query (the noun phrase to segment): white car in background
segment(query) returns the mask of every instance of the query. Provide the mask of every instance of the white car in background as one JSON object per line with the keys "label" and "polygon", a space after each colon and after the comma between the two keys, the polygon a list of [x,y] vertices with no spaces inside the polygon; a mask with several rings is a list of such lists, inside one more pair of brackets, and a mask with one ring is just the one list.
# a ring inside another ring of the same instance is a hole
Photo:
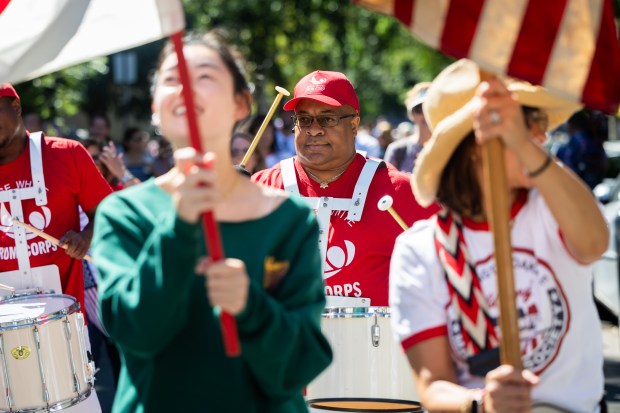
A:
{"label": "white car in background", "polygon": [[613,317],[616,324],[620,315],[620,276],[618,254],[620,248],[620,141],[608,141],[603,144],[609,160],[608,174],[615,178],[607,178],[593,190],[594,194],[602,204],[605,217],[609,225],[610,237],[608,249],[601,258],[594,266],[594,295],[603,311],[611,313],[606,315]]}

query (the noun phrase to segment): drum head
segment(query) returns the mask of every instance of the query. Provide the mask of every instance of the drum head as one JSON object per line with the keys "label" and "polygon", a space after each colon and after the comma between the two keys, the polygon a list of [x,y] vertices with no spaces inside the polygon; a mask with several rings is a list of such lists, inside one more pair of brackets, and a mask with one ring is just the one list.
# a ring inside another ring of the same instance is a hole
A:
{"label": "drum head", "polygon": [[79,306],[74,297],[68,295],[56,294],[37,294],[20,296],[0,301],[0,327],[15,327],[15,323],[26,319],[30,324],[46,322],[65,314],[70,314],[78,310]]}
{"label": "drum head", "polygon": [[380,399],[374,398],[360,398],[356,399],[346,398],[327,398],[323,399],[316,399],[307,401],[308,407],[330,411],[355,412],[401,412],[405,413],[420,412],[424,411],[421,405],[417,402],[406,400]]}

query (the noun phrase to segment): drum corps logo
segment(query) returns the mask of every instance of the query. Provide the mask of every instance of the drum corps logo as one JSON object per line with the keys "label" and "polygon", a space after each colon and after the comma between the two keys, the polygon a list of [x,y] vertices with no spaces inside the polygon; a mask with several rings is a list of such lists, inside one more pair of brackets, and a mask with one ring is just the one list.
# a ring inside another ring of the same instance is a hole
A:
{"label": "drum corps logo", "polygon": [[355,246],[350,240],[344,240],[344,248],[334,245],[328,248],[327,253],[324,275],[324,279],[330,278],[338,273],[352,262],[355,255]]}
{"label": "drum corps logo", "polygon": [[[551,363],[559,351],[562,340],[567,331],[570,315],[566,298],[550,266],[541,261],[530,252],[524,251],[513,251],[514,277],[517,297],[516,301],[519,318],[520,340],[523,368],[539,374]],[[481,282],[482,289],[489,305],[490,315],[496,320],[495,324],[499,335],[498,316],[498,301],[496,281],[494,276],[496,272],[495,260],[489,259],[476,265],[476,270]],[[467,358],[458,321],[455,320],[453,312],[449,309],[450,326],[449,331],[451,344],[460,357]]]}
{"label": "drum corps logo", "polygon": [[[15,232],[17,224],[13,221],[12,217],[4,203],[0,203],[0,241],[5,237],[3,246],[0,246],[0,260],[12,260],[16,259]],[[48,207],[43,206],[36,210],[31,211],[25,218],[26,223],[39,230],[44,230],[50,225],[51,219],[51,212]],[[47,240],[29,242],[26,246],[29,256],[35,256],[48,253],[51,251],[56,251],[58,247],[54,244]],[[28,229],[25,232],[26,241],[30,241],[39,236]]]}
{"label": "drum corps logo", "polygon": [[[43,230],[50,225],[51,217],[51,212],[49,208],[45,206],[41,206],[39,211],[32,211],[27,218],[25,222],[40,230]],[[0,230],[6,233],[10,238],[14,238],[14,224],[11,216],[4,203],[0,203]],[[30,231],[26,231],[26,237],[28,241],[38,236]]]}

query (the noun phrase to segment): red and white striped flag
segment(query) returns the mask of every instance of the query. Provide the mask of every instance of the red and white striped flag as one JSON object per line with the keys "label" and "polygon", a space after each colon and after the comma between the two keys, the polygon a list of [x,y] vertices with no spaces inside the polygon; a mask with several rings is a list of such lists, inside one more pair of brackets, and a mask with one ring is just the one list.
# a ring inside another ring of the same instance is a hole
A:
{"label": "red and white striped flag", "polygon": [[154,41],[183,30],[185,25],[183,9],[180,0],[0,0],[0,83],[8,82],[15,83],[35,78],[100,56],[104,56]]}
{"label": "red and white striped flag", "polygon": [[620,49],[611,0],[359,0],[353,2],[373,10],[396,17],[420,40],[429,46],[457,58],[470,58],[486,71],[498,74],[504,74],[543,86],[559,96],[584,103],[588,107],[612,114],[617,112],[620,101]]}

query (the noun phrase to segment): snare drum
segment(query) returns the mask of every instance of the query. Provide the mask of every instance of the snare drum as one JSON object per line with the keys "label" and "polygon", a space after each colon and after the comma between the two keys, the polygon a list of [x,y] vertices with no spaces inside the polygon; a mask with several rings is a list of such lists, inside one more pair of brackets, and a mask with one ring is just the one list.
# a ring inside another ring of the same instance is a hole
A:
{"label": "snare drum", "polygon": [[332,364],[306,387],[307,405],[314,411],[321,410],[354,412],[422,412],[409,363],[403,350],[394,337],[390,323],[390,311],[388,307],[341,308],[333,307],[326,309],[321,322],[322,331],[332,346],[334,358]]}
{"label": "snare drum", "polygon": [[77,404],[90,396],[94,384],[93,367],[87,357],[84,336],[84,318],[75,299],[69,295],[53,294],[38,294],[21,296],[0,301],[0,387],[3,391],[0,397],[0,411],[23,412],[46,412],[64,409]]}

